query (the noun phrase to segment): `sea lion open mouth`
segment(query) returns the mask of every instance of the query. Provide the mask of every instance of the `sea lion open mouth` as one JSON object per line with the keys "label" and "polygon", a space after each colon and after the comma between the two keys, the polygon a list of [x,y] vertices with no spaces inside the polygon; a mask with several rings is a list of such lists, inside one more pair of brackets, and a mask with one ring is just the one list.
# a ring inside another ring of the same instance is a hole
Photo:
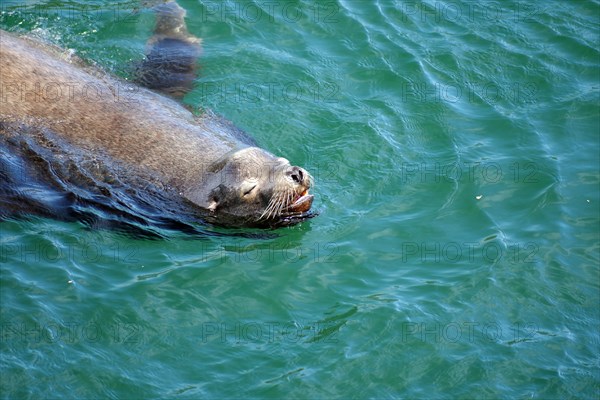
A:
{"label": "sea lion open mouth", "polygon": [[310,189],[305,189],[301,194],[296,197],[291,205],[287,207],[286,212],[291,213],[300,213],[307,212],[311,208],[314,196],[308,193]]}
{"label": "sea lion open mouth", "polygon": [[311,210],[312,202],[313,204],[314,195],[308,193],[310,189],[306,189],[294,199],[293,203],[283,210],[274,223],[275,226],[287,226],[295,224],[317,216],[318,212]]}

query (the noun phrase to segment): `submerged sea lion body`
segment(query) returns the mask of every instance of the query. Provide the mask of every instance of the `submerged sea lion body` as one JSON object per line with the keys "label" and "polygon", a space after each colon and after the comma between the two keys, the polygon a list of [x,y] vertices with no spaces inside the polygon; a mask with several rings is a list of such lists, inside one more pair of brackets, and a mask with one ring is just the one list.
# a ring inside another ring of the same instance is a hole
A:
{"label": "submerged sea lion body", "polygon": [[147,41],[146,57],[136,70],[136,81],[146,87],[160,91],[174,97],[181,97],[191,89],[196,78],[197,66],[197,60],[201,53],[201,39],[189,34],[184,19],[186,11],[174,2],[169,2],[155,6],[156,22],[153,36]]}
{"label": "submerged sea lion body", "polygon": [[312,179],[306,171],[253,145],[253,141],[227,121],[209,112],[197,117],[173,100],[150,90],[118,80],[92,68],[84,68],[66,55],[44,45],[0,30],[0,140],[18,144],[26,136],[35,136],[37,142],[51,148],[69,148],[64,157],[81,169],[83,164],[99,164],[112,171],[121,179],[160,186],[166,191],[185,200],[210,223],[229,226],[275,226],[291,224],[311,216],[309,210],[314,196],[308,194]]}

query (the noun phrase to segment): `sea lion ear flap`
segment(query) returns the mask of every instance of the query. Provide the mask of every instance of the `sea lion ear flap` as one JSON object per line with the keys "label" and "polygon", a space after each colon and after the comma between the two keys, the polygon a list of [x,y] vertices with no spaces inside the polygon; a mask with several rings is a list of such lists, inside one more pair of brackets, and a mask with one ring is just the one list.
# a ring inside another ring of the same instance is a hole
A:
{"label": "sea lion ear flap", "polygon": [[219,201],[215,195],[216,190],[220,183],[219,174],[211,173],[205,176],[201,181],[191,185],[183,192],[183,197],[200,207],[210,211],[211,213],[215,211],[219,204]]}

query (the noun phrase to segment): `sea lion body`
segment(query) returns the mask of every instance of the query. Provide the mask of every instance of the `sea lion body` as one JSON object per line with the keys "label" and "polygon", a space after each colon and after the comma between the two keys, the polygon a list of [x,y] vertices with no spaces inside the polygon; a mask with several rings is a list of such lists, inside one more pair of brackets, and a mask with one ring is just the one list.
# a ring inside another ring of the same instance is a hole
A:
{"label": "sea lion body", "polygon": [[290,166],[289,162],[257,147],[229,122],[209,112],[201,116],[195,116],[174,100],[144,88],[127,83],[95,69],[82,67],[80,62],[73,62],[67,53],[60,54],[44,45],[0,30],[0,139],[18,141],[18,135],[29,135],[34,132],[48,141],[64,141],[80,152],[84,158],[113,163],[126,175],[157,184],[192,203],[208,222],[230,226],[277,226],[297,222],[307,217],[313,199],[307,192],[313,180],[302,168]]}
{"label": "sea lion body", "polygon": [[37,43],[2,32],[0,38],[2,91],[0,95],[2,122],[42,126],[83,149],[90,151],[101,149],[122,162],[151,170],[155,173],[168,177],[169,183],[178,186],[198,175],[198,167],[209,165],[240,144],[209,121],[194,117],[191,113],[174,101],[144,88],[133,86],[109,76],[96,76],[63,59],[56,58]]}

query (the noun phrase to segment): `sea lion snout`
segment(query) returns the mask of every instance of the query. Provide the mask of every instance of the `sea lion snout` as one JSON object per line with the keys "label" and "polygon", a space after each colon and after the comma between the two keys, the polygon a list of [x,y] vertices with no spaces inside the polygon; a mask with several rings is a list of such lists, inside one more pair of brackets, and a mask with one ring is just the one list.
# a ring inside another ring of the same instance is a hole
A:
{"label": "sea lion snout", "polygon": [[311,207],[314,196],[308,193],[313,183],[312,176],[307,171],[300,167],[296,166],[290,166],[285,171],[285,175],[288,181],[291,185],[293,195],[290,199],[291,201],[285,209],[286,212],[293,213],[303,213],[308,211]]}

